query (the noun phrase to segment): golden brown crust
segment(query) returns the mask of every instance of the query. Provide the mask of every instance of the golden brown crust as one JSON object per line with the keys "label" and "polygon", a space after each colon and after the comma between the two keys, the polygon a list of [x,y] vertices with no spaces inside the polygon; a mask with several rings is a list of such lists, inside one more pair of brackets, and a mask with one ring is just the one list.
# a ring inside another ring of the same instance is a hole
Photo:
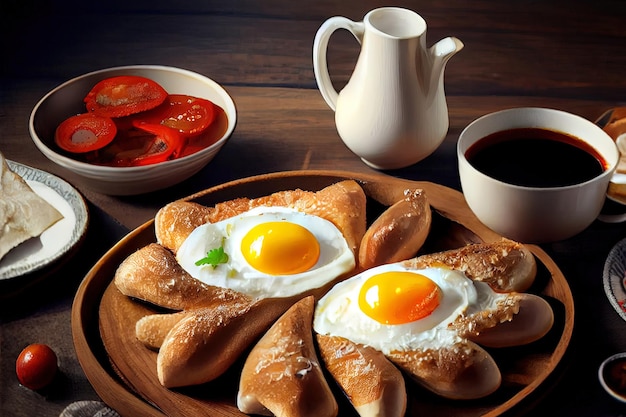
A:
{"label": "golden brown crust", "polygon": [[343,234],[354,253],[358,254],[358,247],[366,229],[366,197],[362,188],[354,180],[344,180],[316,192],[304,191],[299,189],[280,191],[263,197],[251,199],[245,198],[239,198],[216,204],[214,207],[204,207],[196,203],[176,202],[171,203],[160,209],[155,218],[155,230],[157,241],[175,253],[194,228],[208,222],[213,223],[238,215],[260,206],[286,207],[301,211],[305,213],[318,216],[332,222]]}
{"label": "golden brown crust", "polygon": [[312,321],[314,306],[314,298],[309,296],[294,304],[286,313],[282,315],[253,348],[248,357],[242,370],[237,401],[239,409],[245,413],[264,413],[268,410],[274,415],[284,417],[300,417],[313,416],[317,417],[336,416],[338,412],[338,405],[325,379],[313,344]]}
{"label": "golden brown crust", "polygon": [[554,313],[549,303],[538,295],[523,293],[516,293],[508,298],[513,298],[514,302],[508,302],[502,313],[496,312],[493,316],[483,313],[481,319],[487,323],[492,320],[499,320],[498,324],[492,327],[478,325],[465,328],[470,331],[463,333],[466,337],[482,346],[499,348],[524,345],[538,340],[546,335],[552,327],[554,322]]}
{"label": "golden brown crust", "polygon": [[420,268],[443,265],[463,272],[471,279],[484,282],[491,286],[495,291],[504,292],[522,292],[528,289],[534,281],[537,270],[536,262],[533,254],[524,245],[508,239],[503,239],[497,242],[472,244],[456,249],[430,254],[423,255],[408,261],[407,264],[414,268]]}
{"label": "golden brown crust", "polygon": [[358,253],[358,247],[366,229],[366,197],[362,188],[353,180],[344,180],[326,187],[316,192],[304,191],[299,189],[280,191],[267,196],[253,199],[242,198],[216,204],[211,215],[211,222],[216,222],[245,212],[257,207],[263,206],[288,207],[311,215],[315,215],[332,222],[343,234],[354,253]]}
{"label": "golden brown crust", "polygon": [[138,250],[126,258],[120,265],[115,273],[114,282],[118,289],[125,295],[145,301],[161,307],[177,310],[182,310],[199,306],[205,306],[236,302],[249,302],[249,298],[241,293],[228,289],[207,285],[192,277],[181,267],[172,253],[161,245],[153,243]]}
{"label": "golden brown crust", "polygon": [[500,386],[501,376],[498,366],[490,355],[483,349],[471,341],[461,339],[452,346],[444,348],[407,351],[395,351],[387,355],[390,360],[406,372],[419,383],[441,396],[454,399],[473,399],[483,397],[493,392]]}
{"label": "golden brown crust", "polygon": [[229,306],[221,306],[205,308],[194,310],[175,325],[168,334],[162,344],[157,357],[157,375],[162,385],[168,388],[199,384],[213,380],[224,372],[234,361],[240,352],[233,358],[229,353],[229,345],[230,337],[238,335],[240,326],[236,324],[241,321],[250,306],[246,305],[237,307]]}
{"label": "golden brown crust", "polygon": [[511,321],[519,311],[520,297],[518,293],[509,293],[503,300],[498,302],[496,309],[482,310],[470,315],[461,315],[449,326],[457,330],[459,336],[466,338],[470,338],[478,335],[484,331],[505,322]]}
{"label": "golden brown crust", "polygon": [[192,314],[192,311],[188,310],[174,313],[153,314],[145,316],[136,322],[135,333],[138,340],[143,343],[146,347],[153,349],[159,349],[171,329],[184,318]]}
{"label": "golden brown crust", "polygon": [[271,325],[284,312],[293,304],[294,299],[266,299],[253,303],[231,303],[191,309],[186,311],[186,315],[174,325],[163,341],[157,357],[157,375],[162,385],[169,388],[196,385],[211,381],[224,373]]}
{"label": "golden brown crust", "polygon": [[415,256],[424,243],[430,231],[432,216],[430,206],[423,190],[405,190],[405,198],[395,203],[382,213],[370,226],[365,233],[360,245],[358,260],[360,268],[367,269],[383,264],[397,262],[408,259]]}
{"label": "golden brown crust", "polygon": [[293,207],[298,200],[305,199],[314,199],[315,193],[298,189],[294,190],[287,190],[276,192],[266,196],[251,199],[247,198],[239,198],[216,204],[211,214],[211,221],[212,223],[236,216],[257,207]]}
{"label": "golden brown crust", "polygon": [[157,242],[175,253],[182,244],[186,238],[194,229],[210,221],[210,217],[212,209],[194,202],[180,201],[176,201],[168,204],[161,208],[155,216],[155,220],[154,225]]}
{"label": "golden brown crust", "polygon": [[325,366],[346,395],[361,417],[375,416],[382,417],[400,417],[405,414],[407,398],[404,379],[399,369],[386,358],[383,353],[371,347],[354,343],[342,337],[316,334],[321,358]]}
{"label": "golden brown crust", "polygon": [[353,180],[345,180],[325,188],[316,193],[314,199],[300,199],[295,202],[293,208],[314,215],[324,218],[332,222],[342,233],[354,254],[358,254],[359,246],[366,229],[366,197],[364,192],[360,185]]}

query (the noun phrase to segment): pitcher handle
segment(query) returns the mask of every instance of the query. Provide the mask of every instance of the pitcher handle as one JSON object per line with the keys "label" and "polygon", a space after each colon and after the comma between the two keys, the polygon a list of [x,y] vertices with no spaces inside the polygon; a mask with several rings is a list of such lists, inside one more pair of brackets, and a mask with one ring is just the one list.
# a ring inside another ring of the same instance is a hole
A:
{"label": "pitcher handle", "polygon": [[345,29],[352,33],[352,34],[361,45],[364,32],[364,24],[361,22],[355,22],[347,18],[340,16],[336,16],[328,19],[321,25],[316,34],[313,46],[313,67],[316,80],[319,89],[324,99],[330,108],[335,111],[338,97],[338,93],[333,86],[330,76],[327,63],[327,50],[329,39],[334,32],[339,29]]}

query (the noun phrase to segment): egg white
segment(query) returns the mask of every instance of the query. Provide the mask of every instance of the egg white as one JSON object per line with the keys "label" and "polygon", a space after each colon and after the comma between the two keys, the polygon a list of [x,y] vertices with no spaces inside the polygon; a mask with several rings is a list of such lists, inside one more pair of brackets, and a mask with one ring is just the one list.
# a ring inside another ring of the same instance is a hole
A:
{"label": "egg white", "polygon": [[[339,229],[331,222],[325,219],[287,208],[277,207],[258,207],[245,213],[219,222],[205,224],[196,228],[183,243],[176,255],[178,262],[190,275],[210,285],[233,289],[255,298],[288,297],[321,287],[341,275],[354,269],[356,262],[354,254]],[[270,275],[257,270],[248,263],[241,252],[241,241],[251,228],[263,222],[280,221],[284,220],[301,225],[313,233],[320,245],[320,255],[316,264],[306,272],[288,275]],[[196,261],[205,257],[207,252],[222,245],[229,258],[227,263],[215,266],[207,265],[196,266]]]}
{"label": "egg white", "polygon": [[[314,329],[317,333],[344,337],[354,342],[370,346],[386,354],[395,351],[405,351],[430,348],[435,349],[452,346],[462,340],[453,326],[448,326],[462,315],[470,315],[477,312],[496,309],[498,302],[506,298],[506,295],[496,293],[485,283],[472,281],[461,272],[445,268],[434,267],[416,270],[406,267],[402,262],[374,267],[335,285],[317,304],[314,319]],[[361,287],[369,277],[388,271],[405,271],[419,273],[429,278],[438,285],[441,290],[440,304],[431,314],[421,319],[406,324],[383,324],[371,318],[360,309],[358,301]]]}

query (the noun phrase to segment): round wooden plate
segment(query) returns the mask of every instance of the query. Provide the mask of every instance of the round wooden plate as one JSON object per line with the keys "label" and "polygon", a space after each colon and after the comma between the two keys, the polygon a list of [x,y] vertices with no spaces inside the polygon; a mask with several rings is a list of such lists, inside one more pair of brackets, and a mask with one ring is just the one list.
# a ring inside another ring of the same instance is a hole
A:
{"label": "round wooden plate", "polygon": [[[155,240],[152,220],[130,233],[104,255],[88,273],[78,290],[72,309],[72,330],[77,356],[89,380],[103,400],[123,415],[137,417],[146,416],[243,416],[236,406],[239,363],[215,381],[198,386],[181,389],[167,389],[160,385],[156,376],[156,353],[144,347],[133,335],[137,319],[154,311],[151,307],[132,300],[118,292],[112,281],[117,266],[131,253]],[[574,307],[572,295],[566,279],[551,258],[539,246],[529,245],[538,262],[538,277],[529,292],[541,295],[551,304],[555,313],[555,323],[551,331],[539,341],[520,347],[489,350],[502,371],[503,383],[497,392],[481,400],[454,401],[441,398],[407,380],[408,401],[407,416],[496,416],[510,410],[536,391],[556,369],[563,358],[572,336],[574,319]],[[434,183],[403,180],[379,174],[362,174],[339,171],[296,171],[263,175],[230,182],[192,195],[188,199],[207,205],[240,197],[260,197],[277,191],[298,188],[315,191],[340,180],[353,179],[360,183],[368,196],[368,223],[388,206],[399,200],[407,188],[424,188],[434,213],[431,233],[422,251],[431,252],[458,247],[467,243],[498,240],[502,237],[481,224],[471,212],[460,192]],[[336,390],[341,416],[357,415],[340,391]]]}

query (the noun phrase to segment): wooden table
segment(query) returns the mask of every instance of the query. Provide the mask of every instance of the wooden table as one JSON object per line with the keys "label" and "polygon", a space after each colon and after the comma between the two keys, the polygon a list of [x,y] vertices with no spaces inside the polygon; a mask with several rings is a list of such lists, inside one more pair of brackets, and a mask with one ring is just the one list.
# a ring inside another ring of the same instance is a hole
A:
{"label": "wooden table", "polygon": [[[388,4],[373,0],[336,2],[330,1],[170,1],[44,2],[4,2],[0,7],[0,43],[2,54],[0,85],[0,151],[9,159],[53,173],[75,184],[89,204],[91,219],[88,235],[78,254],[56,270],[29,277],[2,300],[0,339],[0,416],[56,416],[71,401],[98,398],[80,368],[73,349],[69,319],[73,295],[89,267],[123,235],[151,218],[161,206],[172,200],[230,180],[263,173],[291,170],[340,169],[358,172],[375,172],[347,149],[336,133],[333,115],[317,90],[312,67],[312,43],[316,30],[326,18],[339,14],[359,21],[368,10]],[[445,78],[451,125],[446,140],[432,156],[414,166],[385,173],[400,178],[431,181],[460,190],[454,145],[461,130],[476,117],[500,109],[524,106],[553,107],[594,120],[609,108],[626,104],[626,53],[626,5],[621,0],[588,2],[559,0],[506,2],[449,0],[399,1],[393,4],[415,10],[427,20],[429,45],[451,34],[461,39],[466,47],[448,63]],[[239,121],[233,136],[213,162],[192,178],[175,187],[146,195],[126,197],[103,196],[81,187],[71,174],[47,160],[30,141],[27,126],[30,109],[46,92],[67,79],[99,68],[135,64],[157,64],[181,67],[207,75],[224,86],[237,104]],[[596,416],[624,415],[626,408],[603,392],[595,376],[600,361],[614,352],[626,351],[626,324],[609,305],[602,288],[602,269],[609,250],[626,235],[626,224],[596,223],[572,239],[542,246],[557,263],[569,281],[576,302],[576,324],[572,344],[557,384],[550,386],[532,406],[537,414]],[[18,386],[13,364],[22,347],[34,341],[48,343],[59,352],[63,381],[45,396]],[[349,80],[359,48],[348,32],[338,32],[331,40],[329,58],[331,74],[338,90]]]}

